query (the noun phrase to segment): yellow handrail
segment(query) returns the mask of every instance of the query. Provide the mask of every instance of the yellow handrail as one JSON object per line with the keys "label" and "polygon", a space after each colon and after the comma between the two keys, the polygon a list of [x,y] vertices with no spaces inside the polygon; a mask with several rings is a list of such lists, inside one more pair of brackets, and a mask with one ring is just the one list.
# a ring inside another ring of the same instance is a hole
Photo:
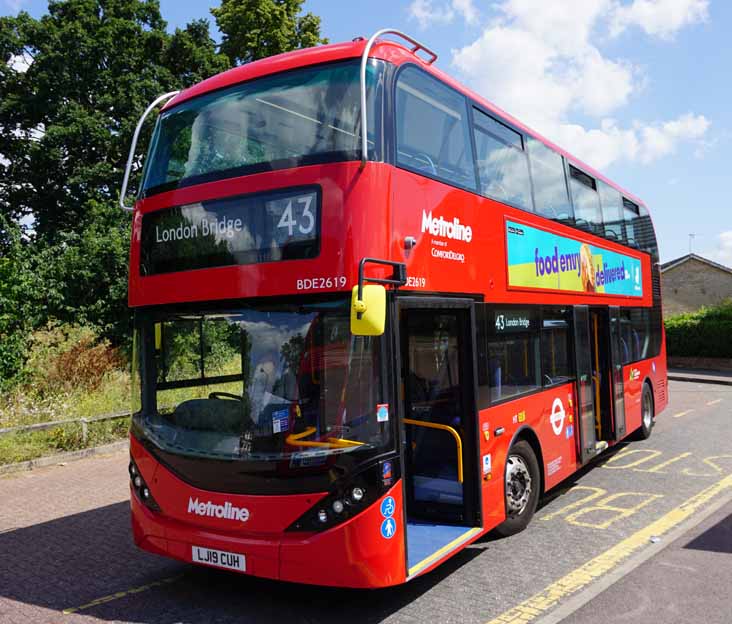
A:
{"label": "yellow handrail", "polygon": [[326,448],[340,448],[363,445],[364,443],[346,439],[338,438],[327,438],[328,442],[320,442],[301,440],[317,431],[316,427],[309,427],[304,431],[297,434],[290,434],[286,439],[286,443],[295,446],[315,447]]}
{"label": "yellow handrail", "polygon": [[412,425],[419,426],[441,430],[449,432],[452,435],[456,442],[457,448],[457,460],[458,482],[463,483],[463,465],[462,442],[459,433],[453,428],[449,426],[441,424],[424,421],[409,419],[405,418],[403,423]]}

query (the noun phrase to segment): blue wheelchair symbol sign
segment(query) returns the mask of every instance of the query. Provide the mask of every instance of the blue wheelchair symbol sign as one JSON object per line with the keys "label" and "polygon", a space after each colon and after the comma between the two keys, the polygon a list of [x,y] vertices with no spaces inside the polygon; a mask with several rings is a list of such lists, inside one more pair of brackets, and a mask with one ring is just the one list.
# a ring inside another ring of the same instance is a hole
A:
{"label": "blue wheelchair symbol sign", "polygon": [[390,518],[394,514],[395,510],[395,501],[393,497],[389,496],[382,501],[380,508],[382,516],[386,518]]}
{"label": "blue wheelchair symbol sign", "polygon": [[383,538],[388,539],[392,538],[396,531],[396,521],[391,517],[386,517],[382,523],[381,528],[381,534]]}

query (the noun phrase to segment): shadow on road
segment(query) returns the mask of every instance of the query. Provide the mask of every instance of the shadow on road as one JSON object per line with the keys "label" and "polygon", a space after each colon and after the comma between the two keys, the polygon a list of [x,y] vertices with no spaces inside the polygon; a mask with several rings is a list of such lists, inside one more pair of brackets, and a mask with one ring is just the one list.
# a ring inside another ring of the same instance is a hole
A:
{"label": "shadow on road", "polygon": [[178,580],[82,609],[79,613],[101,619],[144,623],[255,622],[281,621],[296,622],[379,622],[410,603],[488,548],[470,548],[459,553],[436,570],[405,585],[381,590],[358,590],[327,588],[272,581],[185,565],[141,552],[132,543],[129,525],[129,504],[123,502],[32,526],[1,532],[0,597],[57,611],[80,607],[100,598],[180,575]]}
{"label": "shadow on road", "polygon": [[699,535],[684,546],[685,549],[690,549],[732,554],[732,513]]}

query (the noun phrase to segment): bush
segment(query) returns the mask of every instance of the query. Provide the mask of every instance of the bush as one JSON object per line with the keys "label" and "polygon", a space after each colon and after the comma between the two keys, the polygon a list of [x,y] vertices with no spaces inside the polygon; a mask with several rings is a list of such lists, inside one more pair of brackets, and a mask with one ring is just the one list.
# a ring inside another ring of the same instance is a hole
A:
{"label": "bush", "polygon": [[34,332],[28,341],[28,357],[24,369],[24,376],[33,394],[43,397],[70,393],[75,390],[92,391],[98,389],[106,375],[121,368],[124,363],[117,350],[110,346],[108,341],[99,339],[95,330],[88,327],[61,324],[52,320],[45,328]]}
{"label": "bush", "polygon": [[696,357],[732,358],[732,299],[728,299],[717,306],[707,308],[703,308],[696,312],[683,314],[667,318],[665,324],[668,356]]}

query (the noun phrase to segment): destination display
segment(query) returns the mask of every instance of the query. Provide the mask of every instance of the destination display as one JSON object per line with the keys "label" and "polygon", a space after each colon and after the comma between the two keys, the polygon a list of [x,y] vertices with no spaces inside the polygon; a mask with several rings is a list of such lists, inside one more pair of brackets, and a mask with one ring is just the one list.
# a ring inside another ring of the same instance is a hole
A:
{"label": "destination display", "polygon": [[531,310],[525,309],[496,309],[494,312],[494,326],[496,334],[500,334],[522,332],[533,330],[536,325],[535,315]]}
{"label": "destination display", "polygon": [[526,225],[506,220],[508,279],[509,286],[536,289],[643,297],[642,265],[639,259]]}
{"label": "destination display", "polygon": [[298,259],[315,258],[319,252],[320,226],[320,192],[316,187],[272,193],[235,197],[179,206],[146,214],[142,220],[140,274],[144,276],[197,269]]}

